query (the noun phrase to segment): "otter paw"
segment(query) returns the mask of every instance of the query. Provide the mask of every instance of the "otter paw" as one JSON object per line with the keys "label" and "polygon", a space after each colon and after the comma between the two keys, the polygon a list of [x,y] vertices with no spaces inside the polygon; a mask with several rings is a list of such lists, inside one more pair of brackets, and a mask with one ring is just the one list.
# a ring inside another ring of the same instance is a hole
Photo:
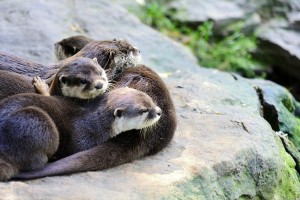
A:
{"label": "otter paw", "polygon": [[40,78],[40,77],[37,76],[33,78],[33,84],[35,88],[37,93],[45,96],[50,96],[49,89],[49,87],[45,81]]}

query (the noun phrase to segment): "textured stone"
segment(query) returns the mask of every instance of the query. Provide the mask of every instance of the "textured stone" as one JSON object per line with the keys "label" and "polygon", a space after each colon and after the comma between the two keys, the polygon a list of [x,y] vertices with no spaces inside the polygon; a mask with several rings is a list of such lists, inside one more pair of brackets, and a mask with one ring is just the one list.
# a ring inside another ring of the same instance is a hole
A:
{"label": "textured stone", "polygon": [[273,24],[270,26],[266,25],[266,26],[260,28],[257,32],[260,40],[259,45],[258,52],[257,50],[256,56],[270,64],[279,67],[284,71],[291,75],[296,77],[296,78],[300,79],[300,65],[299,67],[300,59],[300,47],[299,49],[300,41],[300,32],[293,30],[286,29],[286,27],[278,24]]}
{"label": "textured stone", "polygon": [[136,161],[103,171],[79,173],[68,176],[51,177],[29,181],[13,181],[5,183],[0,183],[0,194],[3,199],[179,199],[293,199],[300,198],[299,184],[295,169],[295,163],[291,156],[286,153],[281,142],[269,124],[260,115],[260,101],[252,85],[247,80],[235,75],[214,70],[203,69],[198,66],[195,58],[181,45],[163,36],[152,29],[140,23],[138,19],[118,6],[103,1],[51,1],[43,0],[37,1],[31,0],[25,1],[5,0],[0,2],[1,50],[8,50],[18,55],[37,61],[48,63],[53,61],[51,56],[53,43],[63,38],[80,33],[99,39],[125,38],[142,50],[144,62],[152,67],[164,77],[172,95],[175,103],[178,115],[178,129],[172,142],[167,148],[157,154]]}
{"label": "textured stone", "polygon": [[[296,101],[286,88],[269,81],[259,80],[251,80],[250,82],[253,84],[259,94],[262,107],[263,105],[263,116],[270,124],[275,131],[280,131],[288,135],[290,139],[296,147],[298,151],[300,150],[300,119],[299,121],[300,113],[300,103]],[[299,152],[298,153],[299,155],[295,157],[300,157]]]}
{"label": "textured stone", "polygon": [[234,21],[238,19],[244,19],[244,11],[236,5],[236,3],[224,0],[215,1],[195,0],[177,0],[172,2],[167,5],[171,9],[175,9],[176,12],[174,17],[178,20],[185,22],[194,23],[200,23],[208,20],[212,20],[217,22],[224,21],[228,22],[229,21]]}

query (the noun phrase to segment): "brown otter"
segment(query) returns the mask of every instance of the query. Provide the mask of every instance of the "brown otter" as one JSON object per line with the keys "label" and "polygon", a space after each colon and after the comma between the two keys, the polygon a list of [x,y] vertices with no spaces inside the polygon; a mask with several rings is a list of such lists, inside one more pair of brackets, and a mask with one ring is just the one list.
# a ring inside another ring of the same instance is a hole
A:
{"label": "brown otter", "polygon": [[35,87],[39,93],[48,96],[53,95],[57,95],[77,98],[82,99],[90,99],[95,97],[104,93],[108,87],[108,79],[105,72],[98,63],[96,58],[92,59],[82,57],[78,57],[65,63],[59,70],[51,84],[49,90],[47,85],[40,77],[36,77],[33,79]]}
{"label": "brown otter", "polygon": [[116,88],[127,86],[141,91],[147,93],[162,110],[162,115],[156,126],[147,130],[145,134],[142,134],[143,131],[139,130],[132,130],[121,133],[116,137],[112,138],[105,142],[97,144],[95,147],[72,155],[48,164],[44,168],[29,172],[19,174],[16,178],[26,179],[30,179],[48,176],[68,174],[70,173],[94,170],[100,170],[123,164],[142,157],[156,153],[165,147],[171,140],[175,131],[177,124],[175,109],[169,92],[166,86],[159,76],[152,70],[144,66],[140,66],[138,67],[125,69],[121,75],[116,80]]}
{"label": "brown otter", "polygon": [[54,44],[56,58],[59,60],[63,60],[67,58],[72,56],[78,52],[85,46],[89,43],[95,40],[92,39],[81,35],[76,35],[78,36],[74,36],[67,38],[66,38]]}
{"label": "brown otter", "polygon": [[140,91],[130,88],[119,88],[93,99],[88,102],[76,100],[60,96],[44,96],[36,94],[20,94],[9,97],[0,102],[0,180],[6,180],[17,174],[18,171],[25,171],[38,169],[44,166],[48,159],[54,156],[58,158],[64,157],[75,153],[89,149],[124,131],[135,129],[141,129],[151,126],[157,122],[161,115],[161,109],[155,105],[151,98],[146,94]]}
{"label": "brown otter", "polygon": [[106,70],[107,74],[110,79],[117,76],[121,72],[123,68],[131,67],[137,65],[140,61],[141,56],[140,55],[139,50],[131,45],[126,41],[122,40],[106,40],[102,41],[92,41],[87,44],[78,52],[74,55],[56,64],[50,65],[44,65],[23,59],[13,55],[0,51],[0,70],[8,71],[24,75],[31,77],[39,76],[43,79],[49,79],[48,82],[49,84],[61,65],[77,57],[86,57],[91,59],[96,57],[100,65]]}
{"label": "brown otter", "polygon": [[[50,95],[58,95],[78,98],[85,99],[93,98],[105,92],[108,86],[108,79],[105,72],[97,62],[97,59],[92,59],[80,57],[75,57],[66,62],[61,65],[59,70],[50,86]],[[42,81],[36,77],[32,78],[25,75],[21,75],[16,73],[4,71],[0,71],[0,100],[12,95],[16,94],[25,93],[35,93],[35,90],[32,84],[33,81],[36,87],[41,86]],[[44,95],[49,92],[44,90]],[[40,89],[42,88],[37,88],[41,93]]]}

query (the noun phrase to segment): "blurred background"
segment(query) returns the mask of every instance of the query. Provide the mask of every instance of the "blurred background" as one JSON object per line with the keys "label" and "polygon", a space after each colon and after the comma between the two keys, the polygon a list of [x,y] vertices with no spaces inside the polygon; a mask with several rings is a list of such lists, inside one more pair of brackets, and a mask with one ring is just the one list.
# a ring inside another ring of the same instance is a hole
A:
{"label": "blurred background", "polygon": [[200,65],[204,67],[221,69],[220,70],[233,72],[249,78],[262,78],[271,80],[284,86],[295,96],[297,100],[300,100],[300,89],[299,85],[300,77],[300,0],[220,0],[214,1],[198,0],[116,0],[114,1],[121,4],[141,19],[143,23],[149,25],[168,36],[188,46],[193,53],[197,58]]}

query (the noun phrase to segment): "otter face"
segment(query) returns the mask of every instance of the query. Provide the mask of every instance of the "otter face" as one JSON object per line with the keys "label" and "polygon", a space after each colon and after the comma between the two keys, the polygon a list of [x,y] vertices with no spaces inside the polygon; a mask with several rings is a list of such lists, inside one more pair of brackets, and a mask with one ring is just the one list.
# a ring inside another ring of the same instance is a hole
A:
{"label": "otter face", "polygon": [[90,57],[97,57],[101,65],[106,71],[108,74],[110,79],[114,79],[116,77],[122,72],[124,68],[134,67],[140,63],[141,59],[141,55],[139,49],[133,46],[124,40],[106,40],[104,41],[93,41],[87,44],[82,50],[78,52],[75,56]]}
{"label": "otter face", "polygon": [[114,134],[111,136],[114,136],[122,132],[134,129],[142,129],[153,126],[161,118],[162,112],[160,108],[156,106],[150,97],[146,94],[137,90],[129,88],[121,88],[111,91],[110,93],[116,92],[116,94],[111,94],[107,105],[115,108],[113,113],[115,118],[113,124],[112,128]]}
{"label": "otter face", "polygon": [[130,46],[132,47],[128,49],[128,51],[115,55],[114,60],[115,66],[116,66],[113,73],[114,74],[118,75],[119,74],[123,71],[124,68],[130,67],[134,67],[140,63],[141,61],[141,56],[140,51],[138,48]]}
{"label": "otter face", "polygon": [[58,76],[60,88],[63,95],[69,97],[73,97],[83,99],[90,99],[102,94],[107,90],[108,86],[108,80],[107,76],[105,72],[98,63],[96,59],[82,58],[77,58],[72,61],[65,64],[60,71]]}

